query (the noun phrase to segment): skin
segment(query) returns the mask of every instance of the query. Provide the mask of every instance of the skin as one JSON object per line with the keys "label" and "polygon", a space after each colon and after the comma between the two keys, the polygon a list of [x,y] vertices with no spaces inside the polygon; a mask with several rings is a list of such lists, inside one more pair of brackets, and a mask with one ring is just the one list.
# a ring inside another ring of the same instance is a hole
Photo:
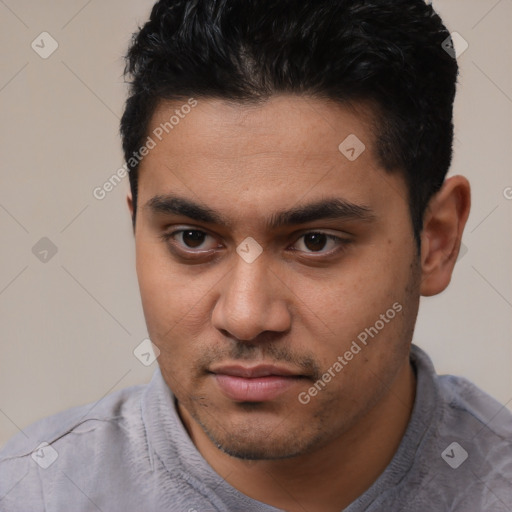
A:
{"label": "skin", "polygon": [[[149,336],[160,351],[158,361],[164,378],[175,395],[183,424],[203,458],[229,483],[252,498],[289,511],[339,511],[370,487],[393,457],[407,427],[415,397],[415,376],[408,358],[420,297],[438,294],[449,284],[470,206],[470,186],[463,176],[449,177],[426,211],[420,256],[416,251],[408,206],[406,185],[400,174],[384,172],[376,156],[371,108],[360,103],[351,108],[323,100],[282,94],[258,105],[244,105],[213,99],[198,99],[198,105],[144,158],[140,168],[135,238],[138,279]],[[281,395],[269,401],[246,403],[226,398],[209,369],[225,364],[277,363],[303,376]],[[322,219],[271,230],[265,224],[273,213],[333,196],[371,208],[373,220]],[[297,399],[348,350],[358,334],[374,324],[396,302],[403,307],[306,405]],[[154,196],[174,194],[215,210],[226,222],[212,224],[177,215],[154,212],[147,204]],[[337,147],[350,134],[356,134],[367,148],[355,161],[349,161]],[[252,264],[241,258],[235,249],[250,235],[264,250]],[[180,103],[164,102],[156,109],[148,134],[169,118]],[[316,245],[305,235],[314,231],[337,236],[349,243],[326,240]],[[198,230],[207,234],[198,241],[182,233],[163,241],[162,237],[181,229]],[[133,216],[132,198],[128,195],[128,205]]]}

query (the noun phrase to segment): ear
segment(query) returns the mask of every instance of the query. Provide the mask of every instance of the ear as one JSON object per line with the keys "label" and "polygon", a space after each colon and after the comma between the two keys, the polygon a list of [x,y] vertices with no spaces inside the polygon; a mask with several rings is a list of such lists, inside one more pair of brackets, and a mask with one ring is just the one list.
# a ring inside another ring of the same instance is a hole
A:
{"label": "ear", "polygon": [[135,232],[134,217],[134,211],[133,200],[131,192],[129,192],[126,198],[129,211],[131,216],[133,228]]}
{"label": "ear", "polygon": [[453,270],[459,253],[462,235],[469,214],[471,201],[470,184],[465,177],[458,175],[445,180],[441,188],[430,201],[425,213],[421,241],[421,266],[422,272],[420,293],[424,296],[431,296],[444,291],[450,282]]}

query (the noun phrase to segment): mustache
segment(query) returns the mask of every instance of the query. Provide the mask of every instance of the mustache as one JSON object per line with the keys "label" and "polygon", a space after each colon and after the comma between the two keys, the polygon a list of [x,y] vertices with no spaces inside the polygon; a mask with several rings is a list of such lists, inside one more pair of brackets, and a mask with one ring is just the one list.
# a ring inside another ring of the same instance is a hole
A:
{"label": "mustache", "polygon": [[300,373],[305,376],[309,377],[316,381],[321,377],[322,373],[320,366],[311,354],[297,354],[292,352],[285,347],[279,346],[273,343],[267,344],[252,344],[249,342],[235,342],[228,348],[222,348],[217,346],[205,348],[200,357],[194,366],[194,370],[204,373],[216,363],[220,363],[228,361],[233,362],[269,363],[271,364],[286,363],[300,369]]}

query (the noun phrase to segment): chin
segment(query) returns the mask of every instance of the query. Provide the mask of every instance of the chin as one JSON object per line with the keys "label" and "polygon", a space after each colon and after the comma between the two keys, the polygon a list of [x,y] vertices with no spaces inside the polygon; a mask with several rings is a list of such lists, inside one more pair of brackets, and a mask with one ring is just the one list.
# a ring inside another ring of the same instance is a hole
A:
{"label": "chin", "polygon": [[305,454],[318,444],[325,437],[321,434],[317,437],[305,431],[302,424],[293,428],[286,422],[281,421],[276,424],[267,425],[262,422],[256,422],[252,418],[243,425],[237,425],[232,424],[223,426],[218,424],[212,425],[197,421],[202,429],[214,445],[223,452],[233,457],[246,460],[273,460],[290,458]]}

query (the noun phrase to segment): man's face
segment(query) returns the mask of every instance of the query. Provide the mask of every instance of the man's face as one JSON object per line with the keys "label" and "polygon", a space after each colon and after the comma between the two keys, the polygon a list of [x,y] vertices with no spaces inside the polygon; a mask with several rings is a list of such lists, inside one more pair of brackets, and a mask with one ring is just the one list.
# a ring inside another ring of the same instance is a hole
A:
{"label": "man's face", "polygon": [[[156,143],[140,166],[136,227],[137,272],[149,335],[161,352],[158,360],[163,376],[177,398],[182,416],[193,418],[215,444],[231,455],[250,458],[282,458],[305,453],[350,430],[381,398],[406,363],[419,303],[419,273],[404,181],[398,173],[391,175],[378,166],[369,114],[359,105],[358,112],[322,100],[292,96],[277,96],[260,106],[247,106],[210,99],[198,99],[194,109],[182,109],[180,103],[162,103],[154,114],[148,133]],[[354,205],[329,214],[318,204],[330,201]],[[160,128],[177,110],[182,114],[168,134]],[[339,150],[338,146],[352,133],[367,147],[359,156],[352,136]],[[211,215],[198,217],[183,201],[198,205]],[[292,209],[296,215],[279,215]],[[184,200],[170,202],[170,196]]]}

